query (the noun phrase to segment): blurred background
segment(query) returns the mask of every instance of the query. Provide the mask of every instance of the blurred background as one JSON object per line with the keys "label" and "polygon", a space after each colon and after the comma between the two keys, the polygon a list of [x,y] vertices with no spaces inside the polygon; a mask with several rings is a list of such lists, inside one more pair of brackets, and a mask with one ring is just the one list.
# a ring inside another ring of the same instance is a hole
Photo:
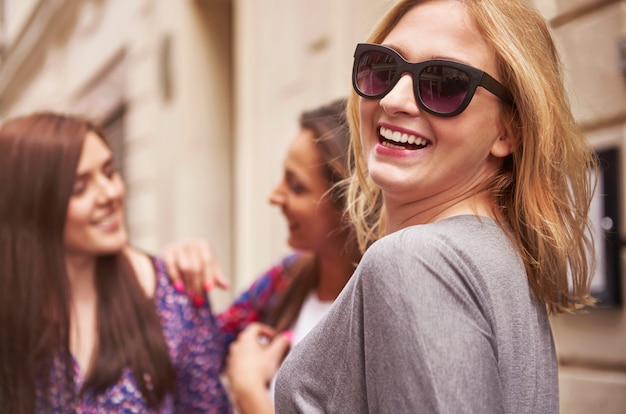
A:
{"label": "blurred background", "polygon": [[[370,29],[393,1],[377,0],[0,0],[0,120],[42,109],[86,115],[106,128],[127,185],[127,213],[132,243],[155,254],[169,241],[197,237],[209,239],[232,286],[230,292],[211,292],[214,309],[219,310],[263,271],[287,252],[285,224],[278,210],[267,203],[269,192],[281,177],[286,145],[297,130],[298,113],[350,93],[350,74],[355,43],[365,40]],[[625,293],[622,239],[626,231],[624,216],[623,146],[626,142],[626,0],[526,0],[539,9],[549,22],[560,48],[574,113],[604,161],[594,213],[602,239],[594,291],[602,300],[600,307],[581,315],[564,315],[551,318],[560,363],[561,413],[626,413],[626,313],[621,303]]]}

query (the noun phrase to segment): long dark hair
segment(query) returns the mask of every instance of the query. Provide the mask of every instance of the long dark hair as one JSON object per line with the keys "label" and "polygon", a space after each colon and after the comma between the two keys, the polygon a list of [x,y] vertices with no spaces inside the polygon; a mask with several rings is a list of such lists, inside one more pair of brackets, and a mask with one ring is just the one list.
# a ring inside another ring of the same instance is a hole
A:
{"label": "long dark hair", "polygon": [[[344,186],[349,175],[348,170],[349,145],[350,141],[349,132],[345,114],[346,108],[346,99],[339,99],[328,104],[302,113],[299,122],[301,128],[313,131],[315,146],[319,153],[323,163],[322,172],[328,184],[329,190],[324,197],[329,197],[335,208],[343,213],[346,208],[346,194]],[[270,304],[271,308],[265,311],[268,317],[268,321],[280,330],[286,329],[294,323],[307,295],[317,284],[319,277],[319,268],[318,257],[312,253],[303,253],[294,262],[285,264],[287,272],[292,280],[282,297],[274,303]],[[346,214],[341,227],[333,231],[346,233],[345,256],[355,267],[360,257],[354,229]]]}
{"label": "long dark hair", "polygon": [[[95,133],[105,141],[104,134],[93,124],[80,118],[49,113],[38,113],[6,121],[0,129],[0,254],[0,381],[0,412],[15,414],[31,413],[52,405],[70,407],[75,403],[73,364],[69,343],[70,317],[70,290],[65,263],[63,238],[68,205],[84,140],[89,131]],[[126,257],[121,253],[98,258],[96,268],[98,342],[92,369],[83,387],[98,393],[117,381],[125,367],[130,367],[148,404],[155,407],[174,386],[174,372],[159,320],[151,299],[145,295]],[[52,381],[63,390],[60,401],[53,401],[49,392]],[[61,368],[53,379],[50,374],[53,367]],[[37,388],[42,392],[37,403]]]}

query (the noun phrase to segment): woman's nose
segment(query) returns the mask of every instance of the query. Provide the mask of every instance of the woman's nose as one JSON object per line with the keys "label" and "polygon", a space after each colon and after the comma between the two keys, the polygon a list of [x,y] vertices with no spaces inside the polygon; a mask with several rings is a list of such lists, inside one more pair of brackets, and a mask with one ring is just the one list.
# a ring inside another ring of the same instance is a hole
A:
{"label": "woman's nose", "polygon": [[418,115],[420,111],[414,91],[414,81],[412,75],[409,73],[404,73],[391,90],[385,96],[380,99],[380,106],[389,114],[394,115],[403,113],[414,116]]}
{"label": "woman's nose", "polygon": [[110,177],[102,176],[99,181],[99,196],[100,200],[104,202],[108,202],[112,200],[118,200],[122,198],[123,194],[123,185],[121,179],[114,177]]}
{"label": "woman's nose", "polygon": [[273,205],[279,206],[283,206],[285,204],[285,200],[284,183],[281,182],[272,190],[269,196],[269,203]]}

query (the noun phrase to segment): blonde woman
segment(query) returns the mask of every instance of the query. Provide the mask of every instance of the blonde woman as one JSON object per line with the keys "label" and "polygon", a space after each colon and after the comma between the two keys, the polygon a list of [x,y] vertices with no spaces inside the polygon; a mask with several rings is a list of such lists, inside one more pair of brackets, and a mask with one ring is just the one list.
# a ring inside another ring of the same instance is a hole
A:
{"label": "blonde woman", "polygon": [[365,43],[356,46],[353,75],[354,91],[348,107],[355,161],[348,203],[362,248],[369,246],[355,272],[324,320],[295,348],[279,370],[276,392],[277,412],[325,412],[558,413],[557,361],[547,314],[570,311],[593,303],[588,289],[592,259],[587,217],[593,186],[587,171],[595,166],[595,157],[575,123],[566,99],[557,53],[543,18],[521,0],[401,0],[386,14]]}

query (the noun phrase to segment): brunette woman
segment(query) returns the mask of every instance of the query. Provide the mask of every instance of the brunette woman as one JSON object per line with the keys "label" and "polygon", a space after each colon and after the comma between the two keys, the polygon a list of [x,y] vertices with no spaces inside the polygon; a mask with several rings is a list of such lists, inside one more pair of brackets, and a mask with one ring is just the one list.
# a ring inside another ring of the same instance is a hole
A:
{"label": "brunette woman", "polygon": [[[351,276],[360,257],[352,225],[345,214],[346,194],[341,184],[347,177],[349,135],[345,117],[346,100],[342,99],[303,113],[300,118],[300,128],[289,146],[285,160],[283,176],[270,195],[269,202],[281,209],[289,228],[288,244],[296,251],[265,272],[227,309],[217,317],[226,344],[230,346],[227,374],[234,400],[242,413],[273,413],[273,379],[289,345],[295,346],[326,313]],[[203,275],[202,268],[211,269],[211,251],[205,243],[194,242],[171,245],[166,255],[170,260],[174,272],[193,276],[186,284],[191,286],[202,284],[192,280]]]}
{"label": "brunette woman", "polygon": [[9,414],[60,413],[227,413],[232,410],[219,379],[224,353],[209,305],[194,309],[187,297],[174,291],[162,260],[129,247],[124,218],[124,182],[114,166],[111,151],[101,130],[82,118],[49,113],[39,113],[6,121],[0,130],[0,315],[0,412]]}

